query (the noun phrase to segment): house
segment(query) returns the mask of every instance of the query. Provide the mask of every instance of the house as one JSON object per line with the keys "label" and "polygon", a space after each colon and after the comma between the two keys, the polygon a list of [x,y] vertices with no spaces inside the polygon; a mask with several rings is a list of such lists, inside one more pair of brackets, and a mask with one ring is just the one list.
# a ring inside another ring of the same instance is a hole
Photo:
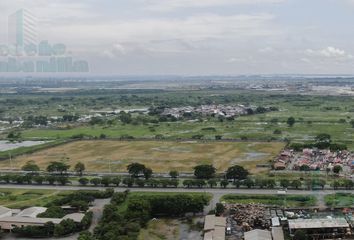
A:
{"label": "house", "polygon": [[204,240],[225,240],[225,234],[226,222],[226,218],[224,217],[217,217],[214,215],[208,215],[205,217],[204,230]]}

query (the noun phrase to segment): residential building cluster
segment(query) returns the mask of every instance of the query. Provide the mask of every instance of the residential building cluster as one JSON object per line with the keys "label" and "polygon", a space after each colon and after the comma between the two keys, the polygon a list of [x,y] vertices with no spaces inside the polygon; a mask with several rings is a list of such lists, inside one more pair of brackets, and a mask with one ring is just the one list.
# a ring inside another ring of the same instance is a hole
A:
{"label": "residential building cluster", "polygon": [[323,150],[314,148],[312,149],[307,148],[302,150],[302,152],[295,152],[294,150],[290,149],[285,150],[280,153],[275,160],[274,167],[275,170],[282,170],[286,169],[291,170],[300,170],[305,165],[309,167],[309,170],[331,171],[335,165],[340,165],[345,170],[354,169],[354,153],[346,150],[340,151]]}
{"label": "residential building cluster", "polygon": [[200,105],[202,106],[195,107],[189,106],[174,108],[166,108],[162,114],[163,115],[168,116],[172,116],[176,118],[178,118],[182,117],[186,114],[199,114],[203,116],[220,116],[228,118],[229,117],[235,117],[248,114],[256,109],[256,107],[252,106],[251,107],[247,107],[243,105]]}

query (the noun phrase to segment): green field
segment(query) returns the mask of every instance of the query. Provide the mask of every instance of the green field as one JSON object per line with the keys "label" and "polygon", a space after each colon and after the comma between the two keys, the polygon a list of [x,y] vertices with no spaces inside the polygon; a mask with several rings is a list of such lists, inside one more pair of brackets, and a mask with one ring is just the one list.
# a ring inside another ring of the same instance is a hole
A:
{"label": "green field", "polygon": [[24,208],[34,206],[44,206],[47,204],[60,197],[71,193],[71,191],[46,190],[41,190],[21,189],[0,189],[0,205],[11,208]]}
{"label": "green field", "polygon": [[[151,168],[156,172],[168,172],[171,170],[177,170],[183,172],[192,172],[194,167],[199,164],[213,164],[219,172],[224,171],[231,165],[239,164],[257,172],[256,165],[262,163],[267,163],[274,158],[285,145],[284,143],[274,142],[268,143],[252,142],[208,142],[208,143],[193,141],[180,142],[170,141],[124,141],[102,140],[96,140],[94,141],[80,141],[72,142],[43,150],[13,158],[12,165],[16,168],[21,168],[26,162],[31,160],[35,162],[43,169],[52,161],[64,161],[73,167],[79,161],[85,163],[87,171],[96,172],[125,172],[128,164],[135,162],[141,163]],[[0,161],[0,168],[5,169],[10,167],[10,160]]]}
{"label": "green field", "polygon": [[[71,123],[63,123],[56,127],[42,129],[36,128],[27,128],[21,129],[23,139],[66,139],[79,134],[83,134],[94,137],[104,134],[108,137],[119,137],[123,135],[129,135],[137,138],[142,137],[153,138],[158,134],[170,139],[189,138],[195,135],[202,135],[207,139],[214,139],[216,135],[220,135],[224,138],[244,138],[264,140],[275,139],[287,139],[300,142],[312,140],[315,136],[321,133],[330,133],[334,142],[347,144],[350,149],[354,150],[354,129],[349,122],[354,119],[354,104],[353,97],[345,96],[315,96],[290,94],[288,95],[258,91],[234,90],[220,90],[180,91],[152,91],[144,90],[132,92],[126,91],[93,91],[81,92],[78,96],[71,93],[61,93],[45,95],[22,94],[20,98],[9,95],[0,97],[0,102],[6,103],[9,107],[3,111],[3,115],[27,117],[35,115],[58,116],[65,114],[90,114],[94,110],[108,110],[138,108],[147,108],[151,106],[167,105],[172,107],[189,106],[197,106],[210,103],[221,104],[249,104],[257,106],[276,106],[281,111],[239,117],[232,121],[225,121],[221,122],[216,118],[204,118],[203,121],[191,122],[182,120],[177,122],[167,122],[157,121],[157,123],[134,121],[130,124],[123,124],[115,116],[107,117],[110,123],[105,122],[95,125]],[[296,120],[294,127],[288,127],[286,121],[292,115]],[[215,128],[215,131],[202,130],[210,127]],[[142,116],[135,114],[132,119],[137,119]],[[143,117],[158,120],[156,116]],[[274,134],[274,130],[280,130],[281,134]],[[6,138],[6,131],[0,137]]]}
{"label": "green field", "polygon": [[269,205],[275,206],[290,207],[306,207],[315,206],[317,201],[314,196],[296,195],[277,196],[276,194],[272,195],[247,195],[231,194],[227,194],[222,197],[221,201],[223,202],[230,203],[249,204],[251,203]]}
{"label": "green field", "polygon": [[325,202],[327,206],[332,207],[353,207],[354,205],[354,194],[346,193],[338,193],[334,194],[325,196]]}

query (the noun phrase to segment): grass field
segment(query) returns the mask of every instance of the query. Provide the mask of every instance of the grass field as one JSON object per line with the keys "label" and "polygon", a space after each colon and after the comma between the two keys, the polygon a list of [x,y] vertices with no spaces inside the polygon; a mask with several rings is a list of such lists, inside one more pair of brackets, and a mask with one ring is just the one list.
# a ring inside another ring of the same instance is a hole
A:
{"label": "grass field", "polygon": [[325,202],[327,206],[332,207],[353,207],[354,203],[354,194],[346,193],[338,193],[334,194],[325,196]]}
{"label": "grass field", "polygon": [[221,201],[228,203],[235,203],[246,204],[255,203],[259,204],[272,205],[290,207],[304,207],[315,206],[317,201],[315,197],[314,196],[296,195],[276,196],[278,195],[245,195],[231,194],[227,194],[222,197]]}
{"label": "grass field", "polygon": [[44,206],[49,203],[55,199],[59,198],[65,194],[72,193],[69,191],[45,190],[40,190],[20,189],[0,189],[0,205],[11,208],[22,208],[34,206]]}
{"label": "grass field", "polygon": [[[73,167],[78,161],[85,163],[87,170],[94,172],[109,172],[111,167],[111,172],[118,172],[125,171],[128,164],[135,162],[139,162],[151,168],[156,172],[168,172],[171,170],[177,170],[183,172],[191,172],[194,167],[199,164],[213,164],[220,171],[224,171],[230,166],[236,164],[244,165],[247,168],[255,170],[256,164],[269,162],[285,145],[282,143],[278,143],[220,142],[203,143],[199,142],[147,141],[98,141],[79,141],[70,143],[39,151],[32,154],[23,155],[13,159],[12,163],[15,168],[21,168],[28,160],[34,160],[43,170],[52,161],[65,161]],[[9,160],[0,162],[0,168],[4,169],[9,168],[10,164]]]}

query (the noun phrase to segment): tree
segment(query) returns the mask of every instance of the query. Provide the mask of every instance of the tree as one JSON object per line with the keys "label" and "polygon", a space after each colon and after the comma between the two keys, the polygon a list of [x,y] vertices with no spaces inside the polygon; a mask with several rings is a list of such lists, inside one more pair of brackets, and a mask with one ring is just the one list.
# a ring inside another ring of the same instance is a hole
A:
{"label": "tree", "polygon": [[23,171],[36,172],[40,171],[40,169],[38,165],[36,165],[34,161],[28,161],[22,168]]}
{"label": "tree", "polygon": [[300,171],[310,171],[310,167],[308,165],[304,164],[300,166]]}
{"label": "tree", "polygon": [[80,177],[79,182],[81,185],[85,186],[89,183],[89,179],[85,178],[81,178]]}
{"label": "tree", "polygon": [[216,168],[211,165],[199,165],[194,168],[194,175],[199,179],[209,179],[214,177],[216,172]]}
{"label": "tree", "polygon": [[179,172],[175,170],[173,170],[169,172],[170,177],[175,179],[178,178],[179,174]]}
{"label": "tree", "polygon": [[44,218],[62,218],[66,215],[63,209],[59,206],[50,206],[46,211],[37,215],[37,217]]}
{"label": "tree", "polygon": [[256,178],[255,181],[255,185],[262,189],[267,185],[267,181],[264,179],[260,178]]}
{"label": "tree", "polygon": [[101,180],[101,184],[102,184],[106,187],[108,187],[111,183],[111,178],[107,176],[104,176]]}
{"label": "tree", "polygon": [[331,135],[324,133],[320,134],[318,134],[315,138],[316,142],[323,142],[330,143],[331,141]]}
{"label": "tree", "polygon": [[354,182],[353,181],[349,179],[345,179],[344,181],[343,179],[343,185],[347,190],[351,190],[354,186]]}
{"label": "tree", "polygon": [[302,186],[302,182],[301,181],[296,179],[297,180],[293,180],[291,183],[291,186],[296,189],[298,189]]}
{"label": "tree", "polygon": [[124,178],[122,182],[124,182],[122,183],[128,186],[128,187],[132,187],[134,183],[134,180],[131,178]]}
{"label": "tree", "polygon": [[67,177],[63,176],[59,176],[57,179],[57,180],[61,185],[65,185],[69,183],[70,183],[70,182]]}
{"label": "tree", "polygon": [[45,181],[49,183],[51,185],[53,185],[56,181],[56,177],[54,176],[49,176],[51,175],[45,177]]}
{"label": "tree", "polygon": [[290,186],[290,181],[287,179],[281,179],[280,182],[281,187],[286,188],[288,188],[289,184]]}
{"label": "tree", "polygon": [[75,232],[76,228],[76,226],[75,222],[71,219],[63,219],[59,224],[55,226],[54,231],[54,237],[58,237],[66,235],[70,233],[71,233]]}
{"label": "tree", "polygon": [[249,174],[249,172],[241,166],[237,165],[231,167],[229,167],[226,173],[227,180],[228,179],[233,179],[234,181],[238,180],[242,180],[246,179]]}
{"label": "tree", "polygon": [[127,124],[131,123],[132,121],[132,117],[130,113],[127,113],[123,111],[122,110],[119,114],[119,119],[122,123]]}
{"label": "tree", "polygon": [[229,182],[225,179],[223,179],[220,183],[220,185],[224,188],[226,188],[229,184]]}
{"label": "tree", "polygon": [[99,186],[97,185],[101,184],[101,178],[92,178],[90,181],[90,183],[94,185],[95,186]]}
{"label": "tree", "polygon": [[225,210],[225,209],[224,205],[220,203],[216,203],[216,205],[215,212],[217,216],[218,216],[222,215]]}
{"label": "tree", "polygon": [[118,187],[119,186],[121,182],[121,178],[117,176],[115,177],[113,177],[111,181],[112,183],[113,184],[117,186]]}
{"label": "tree", "polygon": [[84,171],[85,171],[85,166],[82,162],[79,162],[75,165],[74,169],[79,176],[82,176]]}
{"label": "tree", "polygon": [[267,182],[267,188],[269,189],[273,189],[276,185],[276,183],[274,179],[268,179]]}
{"label": "tree", "polygon": [[211,188],[212,188],[217,185],[217,181],[214,179],[210,179],[209,181],[208,179],[208,184],[210,187]]}
{"label": "tree", "polygon": [[354,127],[354,120],[352,120],[351,119],[350,124],[352,127],[353,129]]}
{"label": "tree", "polygon": [[93,233],[91,233],[88,231],[83,231],[85,232],[81,232],[78,238],[78,240],[96,240],[92,234]]}
{"label": "tree", "polygon": [[247,179],[243,181],[243,183],[246,187],[247,185],[247,188],[252,188],[254,185],[255,184],[253,180],[249,178],[247,178]]}
{"label": "tree", "polygon": [[338,175],[343,169],[342,168],[342,166],[338,165],[337,165],[335,166],[334,166],[332,171],[334,171],[332,172]]}
{"label": "tree", "polygon": [[45,179],[43,176],[34,176],[33,179],[33,181],[37,183],[38,185],[42,185],[42,184]]}
{"label": "tree", "polygon": [[316,142],[315,146],[321,149],[324,149],[330,147],[331,143],[331,136],[329,134],[323,133],[318,135],[317,135],[315,139],[316,141]]}
{"label": "tree", "polygon": [[145,168],[143,171],[144,176],[147,181],[152,176],[153,172],[151,168]]}
{"label": "tree", "polygon": [[295,123],[296,121],[294,117],[290,117],[287,119],[287,123],[289,127],[292,127]]}
{"label": "tree", "polygon": [[64,172],[65,174],[70,167],[70,165],[68,165],[63,162],[52,162],[48,165],[47,170],[49,172],[57,172],[61,174],[59,175],[63,175]]}
{"label": "tree", "polygon": [[132,175],[132,177],[139,177],[140,174],[144,174],[143,173],[146,168],[145,165],[138,163],[132,163],[127,166],[128,173]]}

